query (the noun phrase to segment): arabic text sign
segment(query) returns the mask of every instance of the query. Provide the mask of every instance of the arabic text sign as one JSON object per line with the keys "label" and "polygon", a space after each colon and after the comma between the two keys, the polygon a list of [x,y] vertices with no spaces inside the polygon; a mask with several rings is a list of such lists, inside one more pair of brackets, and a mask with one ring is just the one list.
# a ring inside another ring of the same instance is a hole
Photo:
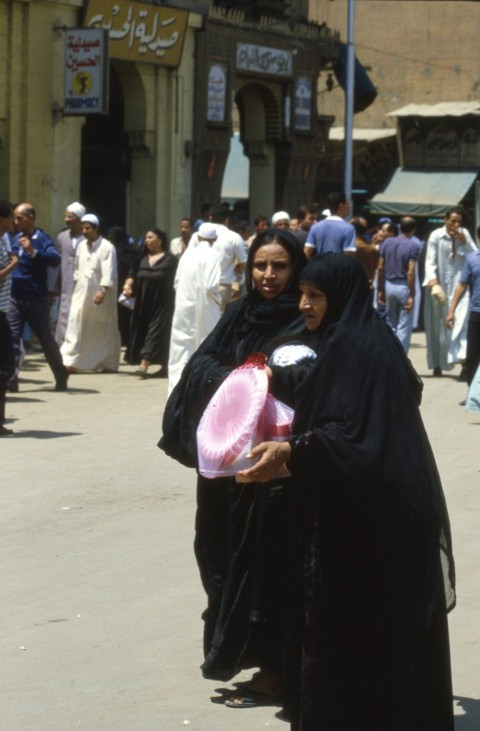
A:
{"label": "arabic text sign", "polygon": [[292,53],[288,51],[249,44],[238,43],[236,50],[236,69],[262,74],[288,76],[292,76],[293,58]]}
{"label": "arabic text sign", "polygon": [[224,122],[225,118],[227,79],[225,68],[219,64],[215,64],[210,67],[208,77],[208,93],[207,116],[207,121],[218,122]]}
{"label": "arabic text sign", "polygon": [[179,66],[187,27],[188,12],[172,8],[127,0],[89,0],[84,23],[88,27],[100,28],[109,32],[110,46],[110,54],[111,58],[173,66]]}
{"label": "arabic text sign", "polygon": [[76,115],[108,113],[108,34],[101,30],[80,28],[67,30],[65,36],[65,70],[64,115]]}

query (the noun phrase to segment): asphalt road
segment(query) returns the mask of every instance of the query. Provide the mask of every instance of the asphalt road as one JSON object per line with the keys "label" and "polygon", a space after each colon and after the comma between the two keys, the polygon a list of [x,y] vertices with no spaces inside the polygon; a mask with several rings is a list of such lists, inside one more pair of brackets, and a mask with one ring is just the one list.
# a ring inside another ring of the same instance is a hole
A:
{"label": "asphalt road", "polygon": [[[20,393],[8,397],[7,414],[15,435],[0,439],[1,469],[0,511],[1,600],[0,731],[175,731],[189,727],[192,731],[287,730],[290,726],[275,715],[277,708],[228,709],[221,702],[220,683],[204,680],[200,674],[203,596],[192,551],[195,499],[195,474],[164,456],[157,448],[167,384],[161,379],[141,380],[132,375],[132,367],[122,366],[118,374],[86,374],[72,376],[68,393],[54,393],[52,376],[41,354],[28,355],[20,381]],[[425,384],[422,411],[441,474],[450,511],[458,576],[458,605],[450,619],[457,731],[477,731],[480,727],[479,595],[480,591],[480,414],[467,414],[458,404],[465,396],[466,387],[455,379],[459,369],[440,379],[432,379],[427,369],[423,334],[415,334],[410,355]]]}

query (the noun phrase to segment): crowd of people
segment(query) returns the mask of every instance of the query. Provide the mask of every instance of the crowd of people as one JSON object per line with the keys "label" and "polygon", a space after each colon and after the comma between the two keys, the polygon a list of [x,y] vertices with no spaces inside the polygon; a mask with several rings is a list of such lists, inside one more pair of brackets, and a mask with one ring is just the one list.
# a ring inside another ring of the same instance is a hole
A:
{"label": "crowd of people", "polygon": [[[455,603],[455,577],[448,515],[434,458],[419,413],[422,385],[407,356],[413,329],[424,324],[429,367],[436,378],[458,365],[470,389],[467,407],[480,409],[473,390],[480,387],[480,252],[463,224],[461,208],[447,209],[444,222],[423,241],[417,237],[417,222],[408,215],[396,222],[385,216],[371,225],[362,217],[350,217],[349,203],[344,193],[332,192],[322,212],[317,205],[301,205],[294,218],[285,209],[257,216],[252,223],[231,220],[228,208],[205,205],[198,220],[182,218],[176,239],[154,225],[136,243],[117,226],[103,236],[100,218],[77,201],[67,206],[56,244],[37,224],[33,205],[0,200],[0,436],[10,435],[5,413],[7,393],[18,391],[24,329],[28,325],[38,340],[54,376],[56,391],[66,391],[70,375],[86,371],[117,372],[122,356],[144,380],[153,364],[160,367],[153,375],[170,379],[160,447],[170,456],[198,472],[195,553],[206,597],[202,672],[206,678],[228,681],[244,669],[259,668],[250,680],[224,699],[230,709],[280,703],[293,731],[379,729],[390,731],[454,730],[447,616]],[[196,431],[209,402],[232,372],[258,352],[266,359],[254,366],[265,369],[271,394],[294,410],[289,439],[262,442],[250,450],[251,466],[232,476],[210,478],[200,475]],[[303,355],[293,359],[278,354],[298,345]]]}
{"label": "crowd of people", "polygon": [[[248,252],[256,236],[270,227],[293,234],[308,259],[320,253],[339,252],[358,258],[370,283],[372,302],[380,317],[385,318],[408,354],[413,329],[425,328],[428,366],[436,378],[460,364],[460,378],[472,385],[480,362],[480,304],[477,247],[467,229],[462,226],[462,209],[454,206],[446,212],[444,224],[422,240],[416,236],[417,221],[406,215],[397,222],[386,216],[373,222],[359,216],[349,217],[350,206],[345,194],[336,191],[327,196],[325,210],[314,204],[300,206],[294,217],[284,210],[254,217],[252,228],[247,221],[233,219],[227,206],[203,205],[200,219],[181,218],[178,236],[172,238],[154,225],[136,242],[117,226],[101,236],[101,221],[78,201],[67,206],[64,217],[65,226],[54,242],[36,223],[36,211],[29,202],[12,207],[13,219],[4,216],[3,257],[9,256],[3,286],[9,305],[3,311],[9,325],[14,355],[14,369],[3,392],[17,390],[26,327],[34,333],[52,370],[57,391],[67,390],[69,375],[84,371],[117,371],[124,347],[123,361],[136,367],[135,374],[142,378],[152,375],[169,378],[169,394],[179,380],[184,366],[221,317],[227,304],[246,293],[245,270]],[[468,408],[477,408],[476,399],[468,398]],[[152,365],[160,366],[153,375],[148,371]]]}

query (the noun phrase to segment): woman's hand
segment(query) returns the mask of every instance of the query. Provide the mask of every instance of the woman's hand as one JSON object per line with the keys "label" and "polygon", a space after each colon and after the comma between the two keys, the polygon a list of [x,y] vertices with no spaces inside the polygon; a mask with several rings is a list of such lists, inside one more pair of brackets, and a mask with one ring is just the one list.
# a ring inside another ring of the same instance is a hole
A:
{"label": "woman's hand", "polygon": [[239,472],[236,477],[239,482],[266,482],[273,478],[279,471],[282,465],[288,461],[291,455],[291,445],[287,442],[272,442],[264,442],[252,449],[248,456],[249,458],[258,460],[253,467]]}

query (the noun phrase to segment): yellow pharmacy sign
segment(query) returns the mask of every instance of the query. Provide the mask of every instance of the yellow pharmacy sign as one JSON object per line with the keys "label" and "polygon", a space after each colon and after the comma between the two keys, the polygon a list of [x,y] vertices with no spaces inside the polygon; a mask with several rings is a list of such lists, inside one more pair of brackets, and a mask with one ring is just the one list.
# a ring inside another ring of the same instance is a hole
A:
{"label": "yellow pharmacy sign", "polygon": [[84,27],[107,30],[109,34],[109,54],[111,58],[163,65],[176,67],[180,64],[188,20],[188,12],[183,10],[127,0],[89,0],[84,22]]}

